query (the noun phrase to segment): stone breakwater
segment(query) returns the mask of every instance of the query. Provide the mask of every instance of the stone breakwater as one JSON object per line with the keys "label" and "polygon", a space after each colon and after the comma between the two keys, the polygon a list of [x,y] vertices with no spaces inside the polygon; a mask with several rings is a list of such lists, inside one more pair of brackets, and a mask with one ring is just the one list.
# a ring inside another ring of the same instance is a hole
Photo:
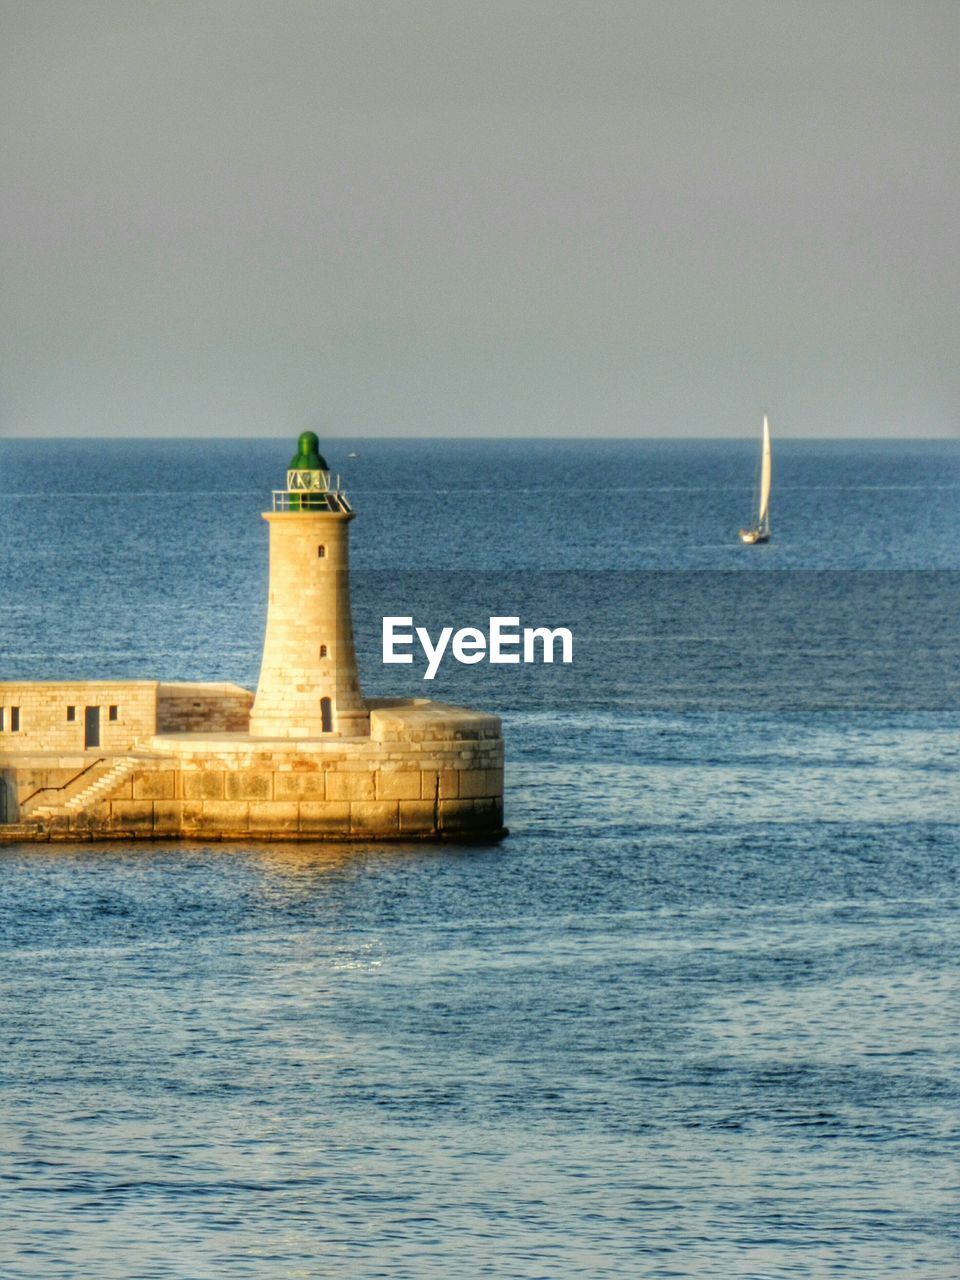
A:
{"label": "stone breakwater", "polygon": [[[28,731],[20,744],[7,732],[0,740],[0,779],[4,800],[0,820],[0,841],[143,838],[391,840],[495,838],[503,835],[503,744],[498,716],[424,700],[368,700],[370,736],[268,739],[218,725],[233,724],[251,695],[233,686],[149,686],[149,681],[100,687],[118,710],[113,744],[74,751],[40,751]],[[50,715],[66,724],[66,708],[98,693],[92,686],[50,685],[44,686],[43,703]],[[21,724],[35,686],[0,686],[0,695],[10,706],[23,704]],[[142,720],[120,734],[119,707],[135,707]],[[159,703],[160,711],[150,733],[136,733]],[[156,731],[172,722],[175,708],[177,729]],[[215,729],[197,727],[208,716]]]}
{"label": "stone breakwater", "polygon": [[262,514],[269,530],[269,576],[266,625],[257,694],[231,684],[172,684],[149,680],[0,683],[0,841],[194,837],[205,839],[393,839],[497,838],[503,834],[503,747],[499,717],[427,700],[369,700],[362,694],[353,639],[349,581],[349,527],[356,514],[319,451],[318,436],[305,430],[286,471],[286,489],[272,491],[272,509]]}

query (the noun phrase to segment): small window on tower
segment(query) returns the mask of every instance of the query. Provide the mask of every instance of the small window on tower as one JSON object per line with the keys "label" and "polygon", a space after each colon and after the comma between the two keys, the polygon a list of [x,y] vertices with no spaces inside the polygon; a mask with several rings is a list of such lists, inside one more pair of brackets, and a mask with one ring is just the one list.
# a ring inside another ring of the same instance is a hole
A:
{"label": "small window on tower", "polygon": [[333,728],[332,709],[331,698],[325,697],[320,700],[321,712],[321,728],[322,732],[332,732]]}
{"label": "small window on tower", "polygon": [[118,706],[114,705],[109,705],[108,717],[109,721],[118,721]]}
{"label": "small window on tower", "polygon": [[14,733],[19,732],[20,726],[20,707],[10,707],[10,730]]}
{"label": "small window on tower", "polygon": [[66,709],[66,718],[68,722],[74,722],[76,719],[76,707],[72,705],[68,705]]}
{"label": "small window on tower", "polygon": [[318,558],[325,558],[325,554],[326,554],[324,545],[318,545]]}
{"label": "small window on tower", "polygon": [[321,644],[319,651],[319,655],[321,659],[328,657],[328,648],[326,644]]}

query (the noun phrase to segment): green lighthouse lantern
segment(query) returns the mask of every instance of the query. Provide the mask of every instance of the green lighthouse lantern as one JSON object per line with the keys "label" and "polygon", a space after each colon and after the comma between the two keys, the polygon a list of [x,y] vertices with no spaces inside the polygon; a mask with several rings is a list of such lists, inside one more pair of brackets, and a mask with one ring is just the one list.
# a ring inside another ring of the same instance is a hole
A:
{"label": "green lighthouse lantern", "polygon": [[318,435],[311,431],[303,431],[298,438],[297,449],[288,466],[286,490],[273,490],[273,511],[298,512],[328,512],[352,514],[352,509],[345,495],[340,488],[340,479],[338,475],[335,487],[331,487],[331,475],[328,464],[319,451]]}
{"label": "green lighthouse lantern", "polygon": [[290,510],[313,509],[328,509],[328,502],[319,495],[326,495],[330,489],[330,474],[327,462],[319,452],[319,442],[317,434],[311,431],[303,431],[298,438],[297,452],[290,461],[287,473],[287,485]]}

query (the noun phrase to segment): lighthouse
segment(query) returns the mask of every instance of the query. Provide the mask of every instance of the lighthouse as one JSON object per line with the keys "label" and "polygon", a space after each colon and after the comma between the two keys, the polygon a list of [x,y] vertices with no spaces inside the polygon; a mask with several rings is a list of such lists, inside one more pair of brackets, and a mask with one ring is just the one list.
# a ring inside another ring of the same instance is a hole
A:
{"label": "lighthouse", "polygon": [[272,510],[262,514],[269,527],[269,581],[267,621],[258,687],[250,715],[250,736],[271,739],[369,736],[369,712],[360,689],[351,621],[348,554],[349,526],[355,514],[339,485],[331,488],[331,475],[314,432],[302,432],[288,468],[286,489],[273,492]]}
{"label": "lighthouse", "polygon": [[231,683],[172,683],[162,680],[0,681],[0,844],[25,840],[128,839],[388,840],[499,839],[507,833],[503,825],[504,744],[499,716],[418,697],[363,698],[359,684],[352,631],[347,540],[353,510],[321,454],[316,434],[304,432],[287,472],[286,488],[273,493],[272,509],[263,514],[269,530],[269,600],[259,683],[256,692]]}

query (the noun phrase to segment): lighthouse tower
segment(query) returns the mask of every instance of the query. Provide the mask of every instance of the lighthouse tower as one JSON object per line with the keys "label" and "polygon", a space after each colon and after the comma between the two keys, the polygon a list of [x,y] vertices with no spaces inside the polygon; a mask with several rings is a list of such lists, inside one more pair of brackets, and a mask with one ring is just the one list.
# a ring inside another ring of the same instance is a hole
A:
{"label": "lighthouse tower", "polygon": [[262,516],[269,524],[269,588],[267,620],[259,682],[250,717],[250,735],[266,738],[354,737],[369,734],[369,713],[360,690],[353,639],[350,605],[348,557],[348,525],[355,515],[340,488],[331,488],[329,466],[320,454],[317,434],[306,431],[299,436],[297,453],[288,465],[286,490],[273,492],[273,509]]}

